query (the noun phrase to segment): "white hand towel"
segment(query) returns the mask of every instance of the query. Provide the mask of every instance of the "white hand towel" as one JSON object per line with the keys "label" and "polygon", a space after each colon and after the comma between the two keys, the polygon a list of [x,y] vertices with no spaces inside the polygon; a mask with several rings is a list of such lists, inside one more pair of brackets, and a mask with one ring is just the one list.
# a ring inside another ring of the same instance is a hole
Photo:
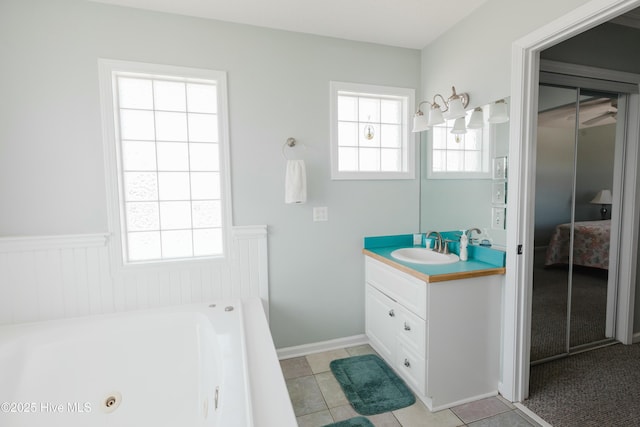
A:
{"label": "white hand towel", "polygon": [[288,160],[286,165],[285,188],[285,203],[289,204],[294,203],[305,203],[307,199],[306,176],[306,168],[303,160]]}

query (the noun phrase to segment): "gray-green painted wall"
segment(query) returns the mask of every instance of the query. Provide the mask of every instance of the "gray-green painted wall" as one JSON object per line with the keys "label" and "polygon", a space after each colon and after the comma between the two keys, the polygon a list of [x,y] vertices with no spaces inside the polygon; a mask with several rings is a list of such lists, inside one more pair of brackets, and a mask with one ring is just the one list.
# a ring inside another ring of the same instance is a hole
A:
{"label": "gray-green painted wall", "polygon": [[[230,115],[233,213],[234,225],[269,225],[269,260],[272,332],[277,347],[287,347],[364,333],[364,279],[361,249],[363,236],[406,233],[418,230],[418,179],[391,181],[331,181],[329,169],[329,80],[420,88],[420,51],[382,46],[112,6],[80,0],[3,0],[0,4],[0,95],[0,198],[0,236],[75,234],[107,231],[107,225],[97,64],[98,57],[222,70],[227,71]],[[284,159],[280,149],[288,137],[294,137],[308,148],[294,152],[307,162],[309,199],[306,205],[284,205]],[[329,222],[312,222],[313,206],[328,206]]]}

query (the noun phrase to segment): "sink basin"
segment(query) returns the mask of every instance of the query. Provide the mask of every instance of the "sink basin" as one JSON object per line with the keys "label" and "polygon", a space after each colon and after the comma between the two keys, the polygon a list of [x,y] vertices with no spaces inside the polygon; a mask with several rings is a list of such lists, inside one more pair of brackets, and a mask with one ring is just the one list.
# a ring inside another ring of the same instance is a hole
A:
{"label": "sink basin", "polygon": [[390,253],[392,257],[402,261],[421,264],[429,264],[433,265],[440,264],[447,264],[459,261],[458,255],[452,254],[442,254],[426,248],[403,248],[401,249],[397,249]]}

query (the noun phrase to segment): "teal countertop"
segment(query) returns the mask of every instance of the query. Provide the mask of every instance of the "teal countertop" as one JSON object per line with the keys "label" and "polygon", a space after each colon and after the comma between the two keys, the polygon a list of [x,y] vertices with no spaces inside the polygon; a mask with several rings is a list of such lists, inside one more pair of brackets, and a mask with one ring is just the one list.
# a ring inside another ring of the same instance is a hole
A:
{"label": "teal countertop", "polygon": [[[401,235],[369,237],[365,237],[363,252],[419,278],[431,282],[450,280],[461,278],[495,274],[504,274],[506,255],[505,251],[474,245],[468,245],[468,260],[449,264],[431,265],[420,264],[402,261],[391,257],[391,252],[397,249],[409,247],[424,247],[424,243],[419,245],[413,245],[413,234]],[[449,243],[450,253],[459,254],[459,241],[453,241]],[[453,233],[442,233],[443,237],[449,240],[456,237]],[[421,240],[424,242],[424,233]]]}

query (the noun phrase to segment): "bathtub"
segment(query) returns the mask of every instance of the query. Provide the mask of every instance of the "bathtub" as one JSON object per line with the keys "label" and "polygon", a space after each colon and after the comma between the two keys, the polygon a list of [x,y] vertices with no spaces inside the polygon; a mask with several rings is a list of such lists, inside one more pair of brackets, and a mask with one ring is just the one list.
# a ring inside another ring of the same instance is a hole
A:
{"label": "bathtub", "polygon": [[[255,373],[257,385],[265,388],[265,379],[259,377],[261,370],[272,369],[270,381],[275,384],[277,404],[285,412],[276,416],[276,422],[294,426],[295,418],[289,409],[288,395],[283,396],[283,380],[278,380],[279,366],[264,367],[264,362],[255,356],[252,367],[247,353],[246,330],[264,329],[264,325],[245,325],[247,319],[259,319],[255,312],[247,317],[246,310],[262,310],[259,303],[244,304],[242,299],[161,309],[33,323],[0,327],[0,425],[4,427],[23,426],[143,426],[246,427],[272,424],[262,401],[257,424],[253,404],[250,373]],[[251,349],[267,355],[266,359],[276,363],[274,347],[258,349],[254,342]],[[281,399],[288,400],[283,406]]]}

